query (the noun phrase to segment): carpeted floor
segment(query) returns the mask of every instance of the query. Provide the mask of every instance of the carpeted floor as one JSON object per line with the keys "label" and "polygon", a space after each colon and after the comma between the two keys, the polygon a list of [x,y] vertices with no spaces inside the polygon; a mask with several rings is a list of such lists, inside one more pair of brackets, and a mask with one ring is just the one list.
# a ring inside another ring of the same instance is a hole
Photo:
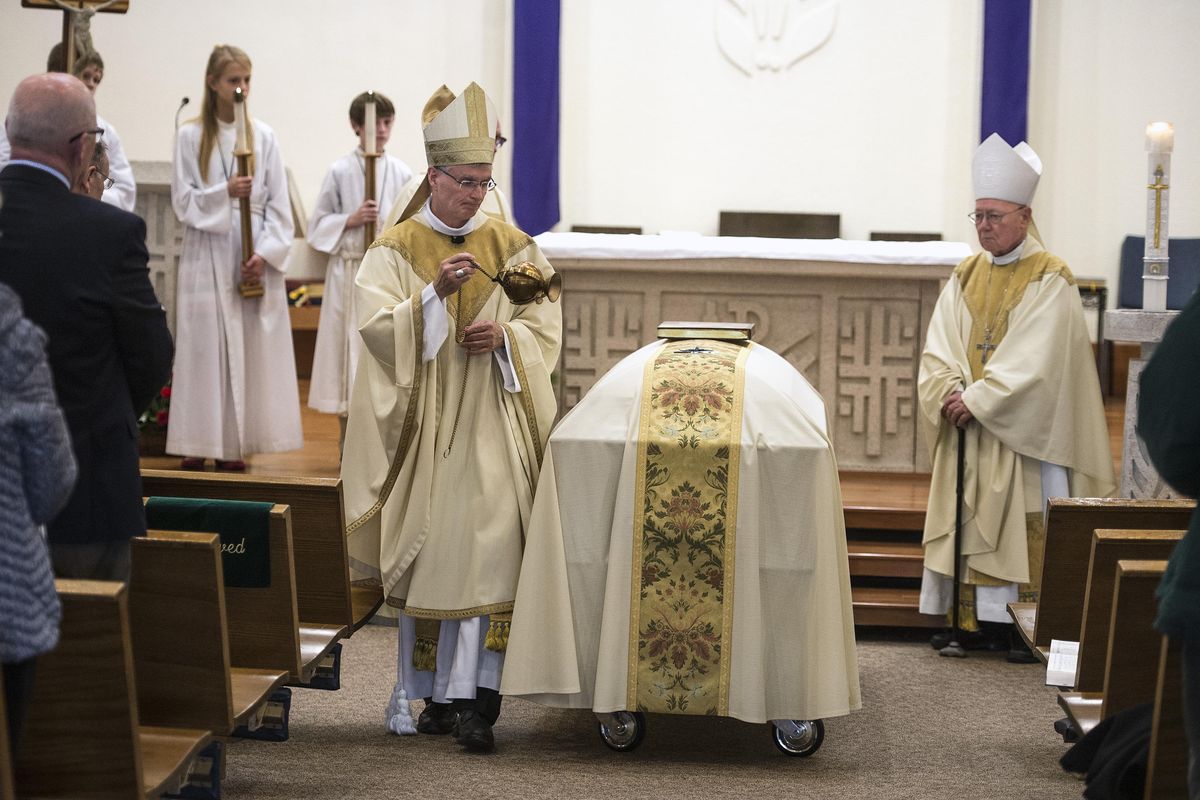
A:
{"label": "carpeted floor", "polygon": [[973,653],[966,660],[942,659],[927,645],[925,636],[861,635],[858,648],[864,708],[846,717],[826,720],[825,744],[810,758],[788,758],[775,749],[768,727],[723,719],[651,715],[642,747],[631,753],[613,753],[602,744],[591,713],[550,709],[520,700],[506,700],[496,731],[497,753],[482,756],[463,753],[449,737],[393,736],[383,728],[383,710],[390,694],[395,666],[395,628],[367,626],[344,644],[341,691],[294,690],[289,742],[281,743],[235,741],[229,749],[223,795],[227,800],[293,798],[446,798],[747,798],[1024,798],[1079,798],[1083,785],[1060,770],[1056,761],[1066,748],[1051,726],[1058,716],[1054,690],[1042,685],[1043,666],[1007,664],[1001,655]]}

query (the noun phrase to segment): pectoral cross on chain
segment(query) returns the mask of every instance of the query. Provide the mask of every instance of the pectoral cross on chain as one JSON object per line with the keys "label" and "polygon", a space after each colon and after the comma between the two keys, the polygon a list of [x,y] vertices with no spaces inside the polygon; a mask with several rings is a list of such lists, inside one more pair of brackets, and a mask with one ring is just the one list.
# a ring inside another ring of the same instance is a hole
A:
{"label": "pectoral cross on chain", "polygon": [[986,364],[990,355],[990,351],[995,351],[999,345],[991,344],[991,330],[986,330],[983,342],[976,345],[976,349],[982,351],[981,356],[981,363]]}

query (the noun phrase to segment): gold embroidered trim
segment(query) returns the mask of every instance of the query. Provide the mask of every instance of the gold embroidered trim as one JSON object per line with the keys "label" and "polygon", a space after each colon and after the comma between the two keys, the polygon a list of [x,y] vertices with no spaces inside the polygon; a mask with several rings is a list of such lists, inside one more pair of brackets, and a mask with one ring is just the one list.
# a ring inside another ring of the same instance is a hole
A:
{"label": "gold embroidered trim", "polygon": [[416,351],[416,362],[418,366],[414,371],[414,376],[399,443],[377,501],[362,515],[346,526],[346,534],[349,535],[367,522],[380,511],[386,503],[395,484],[406,454],[411,444],[414,432],[417,403],[422,388],[424,327],[423,310],[420,300],[420,292],[416,292],[411,298],[414,333],[414,347]]}
{"label": "gold embroidered trim", "polygon": [[494,150],[487,145],[481,144],[479,136],[468,136],[458,138],[426,142],[425,146],[428,160],[431,166],[450,166],[470,164],[491,164],[494,157]]}
{"label": "gold embroidered trim", "polygon": [[729,439],[730,456],[727,487],[726,528],[724,547],[723,623],[717,713],[724,716],[729,714],[729,690],[732,659],[730,655],[733,633],[736,564],[737,519],[740,473],[740,450],[744,405],[745,363],[754,344],[742,347],[736,361],[733,406],[730,413],[732,422]]}
{"label": "gold embroidered trim", "polygon": [[728,714],[736,542],[736,520],[745,364],[750,348],[716,341],[683,341],[664,344],[648,363],[644,374],[639,424],[633,546],[627,708],[670,713]]}
{"label": "gold embroidered trim", "polygon": [[513,345],[510,351],[511,363],[516,373],[521,386],[519,394],[521,406],[526,418],[527,425],[530,431],[535,453],[536,462],[540,470],[543,458],[541,435],[540,429],[532,396],[528,389],[529,384],[517,341],[510,324],[504,322],[502,326],[508,337],[509,342]]}
{"label": "gold embroidered trim", "polygon": [[627,710],[638,710],[638,683],[641,591],[642,587],[642,566],[644,562],[643,530],[645,513],[646,473],[644,466],[649,441],[650,419],[650,387],[652,383],[655,363],[668,345],[663,344],[648,360],[643,371],[641,409],[639,414],[638,445],[635,485],[633,499],[631,582],[630,615],[628,632]]}
{"label": "gold embroidered trim", "polygon": [[449,610],[430,609],[408,606],[405,600],[400,598],[388,598],[388,605],[401,610],[408,616],[418,619],[433,619],[440,620],[465,619],[478,616],[507,613],[511,614],[514,606],[514,601],[506,601],[463,609]]}
{"label": "gold embroidered trim", "polygon": [[[964,301],[971,316],[972,323],[967,344],[967,354],[974,381],[983,376],[983,351],[976,348],[984,340],[984,331],[989,323],[994,322],[989,345],[998,346],[1007,334],[1009,315],[1024,299],[1028,287],[1049,277],[1061,277],[1071,285],[1075,284],[1074,278],[1066,264],[1060,259],[1044,251],[1039,251],[1010,265],[994,267],[985,254],[980,254],[962,264],[956,270]],[[988,270],[1013,270],[1009,278],[992,280],[990,287],[987,278]],[[988,289],[991,296],[984,296]]]}

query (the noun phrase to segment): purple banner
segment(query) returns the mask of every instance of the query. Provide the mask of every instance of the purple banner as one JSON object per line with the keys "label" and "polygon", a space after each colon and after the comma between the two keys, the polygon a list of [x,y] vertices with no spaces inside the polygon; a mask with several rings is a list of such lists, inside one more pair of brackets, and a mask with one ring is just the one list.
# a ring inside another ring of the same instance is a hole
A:
{"label": "purple banner", "polygon": [[515,0],[514,20],[513,166],[512,203],[518,226],[532,236],[551,229],[560,219],[559,196],[560,50],[560,0]]}
{"label": "purple banner", "polygon": [[995,132],[1000,134],[1011,146],[1026,140],[1030,46],[1031,0],[984,0],[984,19],[980,142]]}

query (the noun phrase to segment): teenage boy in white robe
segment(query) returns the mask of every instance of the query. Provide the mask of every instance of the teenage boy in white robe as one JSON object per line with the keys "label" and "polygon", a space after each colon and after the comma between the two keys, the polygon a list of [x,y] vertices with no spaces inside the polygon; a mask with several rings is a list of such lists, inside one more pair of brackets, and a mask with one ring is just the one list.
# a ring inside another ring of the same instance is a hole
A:
{"label": "teenage boy in white robe", "polygon": [[349,108],[350,125],[359,141],[358,146],[334,162],[324,180],[308,225],[307,242],[315,249],[329,255],[308,400],[309,407],[324,413],[346,414],[361,344],[354,301],[354,279],[366,248],[364,229],[370,223],[376,223],[376,236],[383,233],[380,209],[390,208],[401,190],[414,175],[407,163],[383,151],[390,138],[395,116],[393,103],[385,96],[375,93],[375,150],[382,154],[375,162],[375,199],[365,199],[365,158],[368,136],[365,126],[368,92],[355,97]]}

